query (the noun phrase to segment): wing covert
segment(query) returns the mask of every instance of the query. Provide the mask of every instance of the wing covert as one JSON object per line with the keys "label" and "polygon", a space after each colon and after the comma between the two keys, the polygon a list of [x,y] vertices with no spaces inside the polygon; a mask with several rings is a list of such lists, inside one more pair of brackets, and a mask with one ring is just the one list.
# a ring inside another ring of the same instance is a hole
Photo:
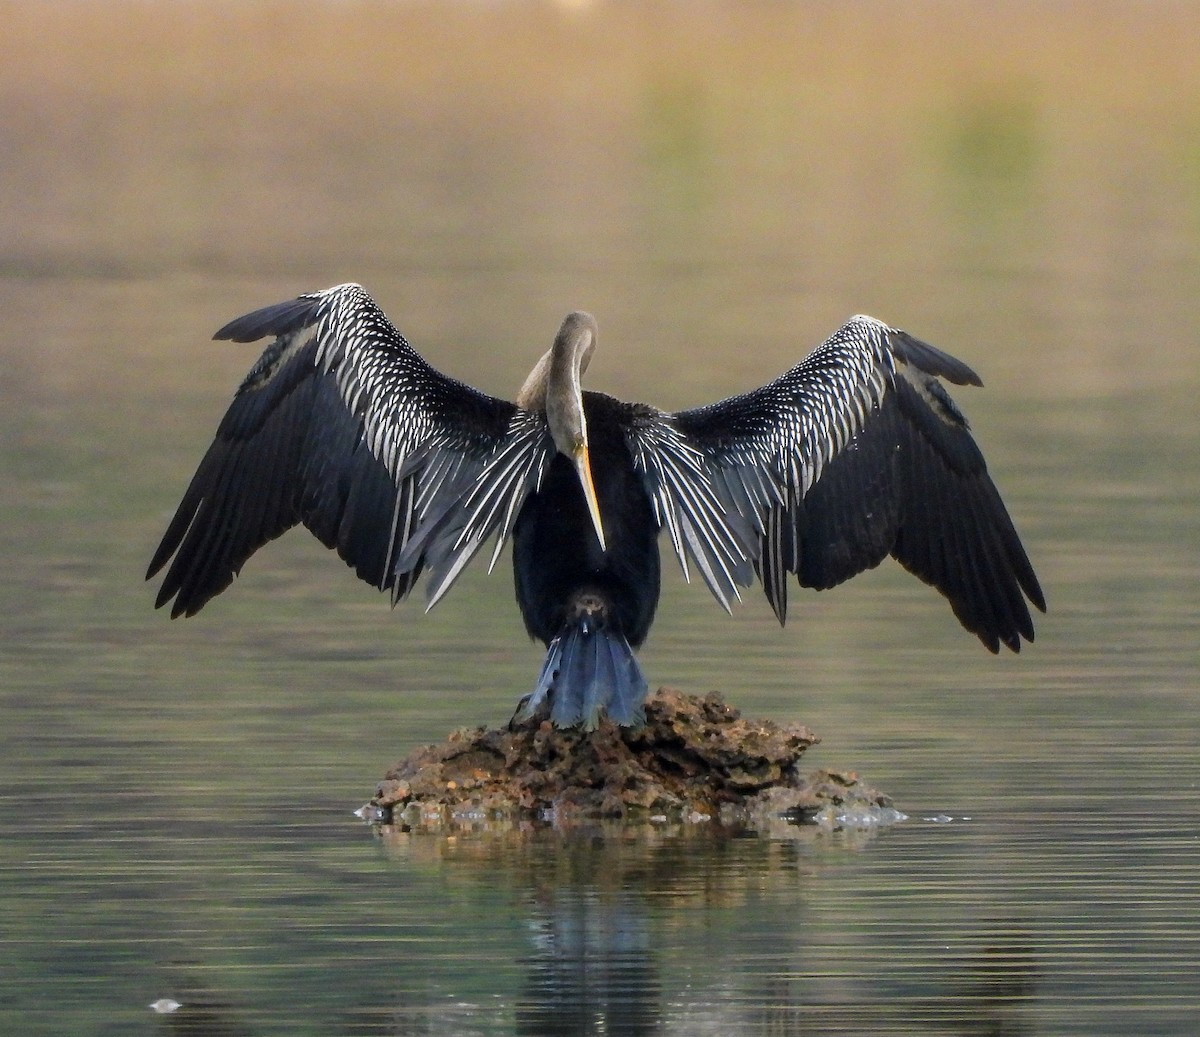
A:
{"label": "wing covert", "polygon": [[492,570],[511,532],[527,495],[540,487],[546,468],[556,450],[543,412],[515,409],[504,440],[462,489],[440,493],[436,505],[427,511],[420,526],[398,556],[394,567],[401,572],[426,563],[430,571],[427,586],[427,611],[432,608],[450,588],[471,559],[490,536],[496,539],[488,571]]}

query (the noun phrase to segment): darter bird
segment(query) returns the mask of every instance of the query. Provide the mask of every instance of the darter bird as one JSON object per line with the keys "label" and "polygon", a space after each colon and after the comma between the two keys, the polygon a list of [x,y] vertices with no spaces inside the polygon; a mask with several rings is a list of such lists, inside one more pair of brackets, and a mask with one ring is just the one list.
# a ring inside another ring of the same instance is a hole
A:
{"label": "darter bird", "polygon": [[594,727],[605,712],[617,725],[640,725],[648,686],[633,652],[647,638],[660,594],[659,534],[664,529],[686,577],[695,570],[725,610],[757,576],[780,623],[786,619],[788,573],[803,587],[829,589],[890,556],[946,597],[960,623],[994,653],[1035,637],[1027,601],[1046,610],[1037,577],[963,416],[941,383],[983,384],[963,362],[869,316],[855,316],[796,366],[762,388],[703,407],[673,413],[580,389],[596,344],[597,324],[588,313],[570,313],[512,402],[497,399],[438,372],[416,353],[360,285],[346,284],[257,310],[226,325],[213,337],[244,343],[274,337],[241,384],[149,565],[148,580],[170,562],[155,605],[171,603],[171,616],[192,615],[229,585],[253,552],[300,522],[372,585],[403,600],[425,572],[428,608],[440,600],[482,545],[492,539],[491,566],[511,538],[516,596],[527,630],[548,648],[534,691],[522,700],[517,720],[546,712],[556,725]]}

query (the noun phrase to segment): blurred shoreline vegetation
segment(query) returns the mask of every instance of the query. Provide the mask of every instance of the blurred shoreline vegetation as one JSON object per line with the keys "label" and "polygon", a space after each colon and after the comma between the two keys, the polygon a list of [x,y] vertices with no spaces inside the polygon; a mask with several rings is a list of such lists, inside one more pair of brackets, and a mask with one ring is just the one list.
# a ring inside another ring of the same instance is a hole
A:
{"label": "blurred shoreline vegetation", "polygon": [[[1030,368],[1021,340],[1050,337],[1056,348],[1035,358],[1046,377],[1024,376],[1028,393],[1098,395],[1196,383],[1200,311],[1171,306],[1169,296],[1200,288],[1200,80],[1187,39],[1200,39],[1200,7],[1193,4],[1043,3],[1010,0],[983,8],[946,2],[841,6],[775,3],[135,3],[0,4],[6,40],[0,71],[0,121],[7,159],[0,178],[0,282],[62,276],[104,296],[96,282],[183,279],[178,307],[194,304],[195,279],[268,280],[287,293],[351,279],[364,281],[416,342],[476,343],[489,332],[514,359],[504,378],[518,384],[535,332],[571,305],[597,310],[614,360],[641,357],[649,340],[675,373],[664,406],[702,401],[716,386],[712,371],[671,362],[701,343],[763,357],[746,378],[777,374],[856,309],[875,313],[950,345],[970,342],[988,380],[1021,378]],[[671,273],[677,291],[664,307],[626,305],[631,284]],[[250,292],[199,318],[203,329],[271,296]],[[39,344],[58,366],[75,364],[67,329]],[[765,305],[787,337],[744,334]],[[626,376],[619,361],[609,391],[632,396],[648,373]],[[949,274],[979,288],[950,300],[932,298]],[[539,306],[496,308],[515,285]],[[447,298],[447,275],[479,290]]]}

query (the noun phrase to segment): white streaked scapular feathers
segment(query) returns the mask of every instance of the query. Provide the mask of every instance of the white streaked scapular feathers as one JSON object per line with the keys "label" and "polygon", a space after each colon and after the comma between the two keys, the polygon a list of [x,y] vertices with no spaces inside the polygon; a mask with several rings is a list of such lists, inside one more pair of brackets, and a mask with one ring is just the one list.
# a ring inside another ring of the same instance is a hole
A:
{"label": "white streaked scapular feathers", "polygon": [[745,426],[749,415],[760,415],[758,427],[701,449],[681,433],[674,415],[661,415],[662,421],[637,427],[628,435],[636,466],[644,472],[660,525],[665,525],[685,577],[689,576],[689,558],[697,565],[718,602],[727,609],[739,586],[748,585],[751,565],[758,565],[764,556],[794,571],[799,560],[780,556],[783,531],[781,516],[806,496],[821,477],[827,464],[854,439],[889,390],[894,370],[887,325],[862,315],[853,318],[801,363],[770,384],[745,395],[679,415],[679,420],[727,414]]}

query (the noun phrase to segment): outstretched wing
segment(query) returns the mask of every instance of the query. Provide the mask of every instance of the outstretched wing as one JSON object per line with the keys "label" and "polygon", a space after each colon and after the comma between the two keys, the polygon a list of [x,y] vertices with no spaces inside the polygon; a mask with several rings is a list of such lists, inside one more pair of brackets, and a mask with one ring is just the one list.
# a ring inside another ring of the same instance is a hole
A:
{"label": "outstretched wing", "polygon": [[[1044,612],[1045,602],[1034,571],[965,420],[938,379],[980,386],[978,375],[960,361],[872,318],[858,315],[797,366],[764,387],[716,404],[664,417],[679,445],[657,450],[659,468],[688,456],[705,471],[704,493],[722,502],[734,535],[700,540],[699,551],[711,561],[732,553],[752,526],[754,543],[743,555],[756,569],[780,622],[787,616],[786,574],[795,573],[801,586],[828,589],[881,562],[889,553],[910,571],[945,594],[961,623],[995,653],[1001,643],[1018,652],[1021,638],[1032,641],[1034,633],[1026,598]],[[648,480],[660,508],[690,514],[695,510],[672,482]]]}
{"label": "outstretched wing", "polygon": [[470,489],[503,443],[516,414],[515,405],[485,395],[432,369],[412,348],[360,286],[347,284],[255,311],[224,326],[214,337],[243,343],[276,336],[237,391],[150,564],[147,579],[171,562],[155,605],[173,600],[172,616],[193,614],[229,585],[251,553],[300,522],[350,564],[364,581],[391,591],[394,600],[407,595],[424,565],[444,569],[456,559],[426,551],[408,552],[403,568],[398,559],[422,522]]}

